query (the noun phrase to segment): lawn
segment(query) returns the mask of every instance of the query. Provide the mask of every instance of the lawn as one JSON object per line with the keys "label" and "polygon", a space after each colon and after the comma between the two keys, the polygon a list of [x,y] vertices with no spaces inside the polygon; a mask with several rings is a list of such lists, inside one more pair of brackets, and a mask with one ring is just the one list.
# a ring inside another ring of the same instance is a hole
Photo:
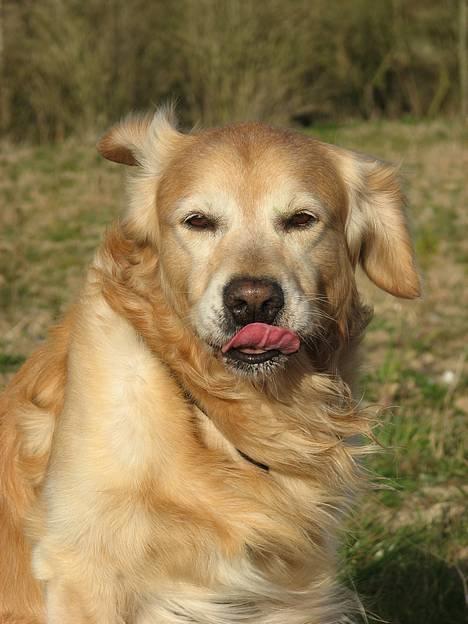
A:
{"label": "lawn", "polygon": [[[402,302],[382,293],[359,276],[363,296],[374,305],[375,314],[365,341],[361,375],[362,402],[381,412],[377,433],[382,449],[367,462],[376,487],[360,502],[345,532],[343,578],[360,593],[369,621],[379,617],[393,624],[456,624],[464,620],[468,550],[467,502],[468,496],[466,451],[468,403],[467,345],[468,323],[468,288],[464,288],[468,271],[468,194],[466,183],[468,168],[468,133],[460,124],[438,121],[428,123],[378,122],[322,127],[313,131],[319,138],[401,163],[419,264],[424,280],[424,297],[418,302]],[[6,383],[79,290],[83,272],[106,227],[117,216],[125,203],[123,170],[97,157],[91,136],[54,146],[0,146],[0,385]]]}

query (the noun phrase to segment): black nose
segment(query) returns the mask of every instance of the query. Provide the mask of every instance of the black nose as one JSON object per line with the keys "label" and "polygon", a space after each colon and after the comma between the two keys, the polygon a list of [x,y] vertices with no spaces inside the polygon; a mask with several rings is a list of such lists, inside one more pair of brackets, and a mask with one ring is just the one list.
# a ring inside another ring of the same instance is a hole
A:
{"label": "black nose", "polygon": [[266,279],[246,278],[236,278],[225,286],[223,296],[224,304],[237,325],[245,325],[254,322],[262,322],[271,324],[284,305],[284,297],[283,292],[279,284],[274,281]]}

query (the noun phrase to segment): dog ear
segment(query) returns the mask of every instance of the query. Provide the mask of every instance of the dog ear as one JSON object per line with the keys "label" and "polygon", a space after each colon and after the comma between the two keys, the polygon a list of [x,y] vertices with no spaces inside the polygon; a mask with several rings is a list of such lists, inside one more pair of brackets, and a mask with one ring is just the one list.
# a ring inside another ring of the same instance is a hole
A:
{"label": "dog ear", "polygon": [[346,235],[351,260],[354,266],[359,261],[370,280],[380,288],[397,297],[412,299],[420,296],[420,282],[415,263],[412,243],[405,214],[405,199],[402,192],[396,168],[380,161],[349,151],[336,149],[340,171],[343,176],[348,196],[348,212],[346,226]]}
{"label": "dog ear", "polygon": [[142,164],[143,156],[143,149],[152,119],[151,115],[131,115],[109,129],[100,139],[97,144],[97,150],[103,157],[111,161],[132,166]]}
{"label": "dog ear", "polygon": [[105,133],[97,143],[97,150],[105,158],[111,161],[132,166],[152,167],[157,163],[161,148],[167,146],[183,135],[176,130],[176,124],[172,108],[161,108],[155,114],[133,114],[128,116]]}
{"label": "dog ear", "polygon": [[158,225],[156,205],[156,192],[159,178],[165,166],[175,152],[186,141],[190,141],[190,135],[178,132],[171,107],[159,109],[155,114],[139,115],[130,115],[109,130],[98,142],[97,147],[100,154],[111,161],[137,167],[136,175],[129,176],[129,198],[126,219],[127,225],[135,235],[143,240],[152,240],[157,246],[158,240]]}

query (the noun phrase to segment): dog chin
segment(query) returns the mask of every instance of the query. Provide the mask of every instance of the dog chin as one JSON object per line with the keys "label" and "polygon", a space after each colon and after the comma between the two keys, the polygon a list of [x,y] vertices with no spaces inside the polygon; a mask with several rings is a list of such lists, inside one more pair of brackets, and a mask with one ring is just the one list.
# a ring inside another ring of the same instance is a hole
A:
{"label": "dog chin", "polygon": [[225,366],[240,376],[249,377],[269,376],[285,368],[290,357],[279,352],[275,352],[275,354],[267,358],[255,358],[242,357],[242,354],[233,352],[228,352],[224,354],[219,353]]}

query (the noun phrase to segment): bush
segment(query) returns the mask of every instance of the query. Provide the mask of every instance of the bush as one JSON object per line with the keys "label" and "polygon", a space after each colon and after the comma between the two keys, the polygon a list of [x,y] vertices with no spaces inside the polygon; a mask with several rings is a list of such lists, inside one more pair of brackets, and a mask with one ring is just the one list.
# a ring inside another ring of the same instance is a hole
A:
{"label": "bush", "polygon": [[420,117],[454,113],[460,106],[460,58],[464,54],[459,43],[463,29],[457,27],[463,1],[391,0],[334,0],[199,0],[103,2],[99,0],[0,0],[0,129],[15,139],[58,140],[87,129],[101,128],[132,109],[148,109],[168,98],[177,98],[182,118],[188,125],[200,121],[207,124],[246,118],[282,122],[293,120],[305,123],[346,117],[411,116]]}

